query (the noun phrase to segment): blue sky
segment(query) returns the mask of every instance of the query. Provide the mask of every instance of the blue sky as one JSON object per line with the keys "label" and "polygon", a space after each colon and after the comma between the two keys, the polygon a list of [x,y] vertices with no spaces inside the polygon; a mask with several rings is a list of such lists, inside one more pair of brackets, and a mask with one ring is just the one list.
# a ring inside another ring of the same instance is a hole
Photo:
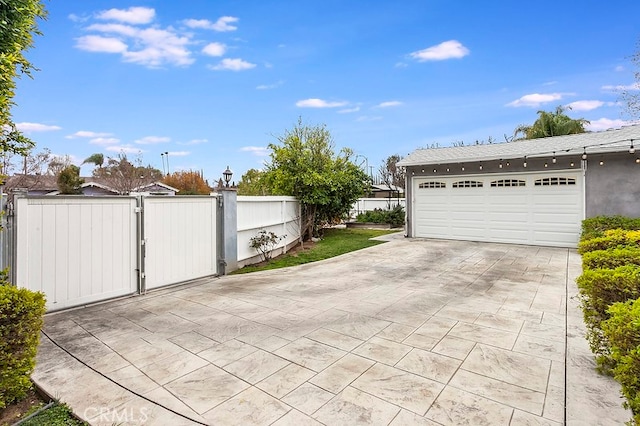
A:
{"label": "blue sky", "polygon": [[[502,141],[517,125],[534,123],[538,109],[553,110],[559,105],[571,105],[570,117],[591,119],[591,131],[621,126],[627,122],[616,88],[635,84],[630,56],[640,49],[640,2],[627,0],[569,2],[565,1],[456,1],[412,0],[326,1],[192,0],[180,2],[167,0],[97,1],[45,1],[50,17],[39,25],[43,33],[27,56],[41,71],[19,81],[13,117],[20,128],[37,143],[38,149],[48,148],[57,155],[70,154],[78,164],[91,153],[142,155],[143,161],[163,170],[161,153],[169,152],[169,169],[200,169],[212,183],[229,164],[236,180],[249,168],[260,168],[268,153],[266,147],[301,117],[307,124],[327,124],[338,148],[349,147],[376,170],[383,159],[395,153],[404,156],[419,147],[492,139]],[[84,165],[81,174],[90,175],[92,166]]]}

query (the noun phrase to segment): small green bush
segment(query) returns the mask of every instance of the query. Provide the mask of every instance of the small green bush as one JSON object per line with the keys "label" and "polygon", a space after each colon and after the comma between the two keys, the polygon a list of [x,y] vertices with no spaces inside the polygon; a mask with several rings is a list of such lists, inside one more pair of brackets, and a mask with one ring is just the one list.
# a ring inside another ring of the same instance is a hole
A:
{"label": "small green bush", "polygon": [[603,329],[606,337],[611,344],[612,357],[616,364],[613,371],[615,379],[621,384],[623,394],[627,400],[624,405],[632,410],[635,424],[640,424],[640,298],[626,303],[616,303],[609,308],[610,319],[603,323]]}
{"label": "small green bush", "polygon": [[621,266],[630,265],[640,265],[640,248],[630,247],[621,247],[623,248],[618,248],[603,250],[596,250],[582,254],[583,270],[592,269],[614,269]]}
{"label": "small green bush", "polygon": [[629,231],[629,230],[616,229],[614,230],[608,230],[604,232],[603,236],[584,240],[579,243],[578,252],[582,254],[598,250],[605,250],[613,248],[630,247],[635,247],[640,248],[640,231],[634,230]]}
{"label": "small green bush", "polygon": [[396,205],[395,207],[389,210],[376,209],[359,214],[356,218],[356,222],[367,223],[365,222],[374,223],[386,223],[390,224],[394,227],[400,227],[404,226],[405,216],[404,208],[400,205]]}
{"label": "small green bush", "polygon": [[602,323],[609,319],[608,309],[614,303],[636,299],[640,297],[640,266],[628,265],[613,269],[586,270],[576,281],[580,291],[580,298],[584,316],[584,320],[587,327],[587,335],[592,351],[597,357],[598,364],[603,372],[609,372],[614,364],[610,356],[609,343],[603,334]]}
{"label": "small green bush", "polygon": [[614,229],[633,230],[640,230],[640,218],[630,218],[622,216],[598,216],[589,218],[582,221],[582,231],[581,240],[585,240],[603,236],[605,231]]}
{"label": "small green bush", "polygon": [[45,298],[42,293],[14,287],[4,282],[0,282],[0,409],[26,395],[26,391],[31,387],[30,375],[35,367],[35,358],[45,311]]}

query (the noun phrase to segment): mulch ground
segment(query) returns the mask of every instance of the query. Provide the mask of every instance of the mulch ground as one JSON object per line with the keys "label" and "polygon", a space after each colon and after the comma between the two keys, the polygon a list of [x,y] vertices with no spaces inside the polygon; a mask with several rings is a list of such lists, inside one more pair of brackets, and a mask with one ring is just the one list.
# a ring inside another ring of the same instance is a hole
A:
{"label": "mulch ground", "polygon": [[24,418],[26,413],[30,411],[35,406],[43,405],[48,401],[44,399],[34,390],[30,390],[25,398],[19,401],[9,405],[0,411],[0,426],[6,426],[11,425]]}

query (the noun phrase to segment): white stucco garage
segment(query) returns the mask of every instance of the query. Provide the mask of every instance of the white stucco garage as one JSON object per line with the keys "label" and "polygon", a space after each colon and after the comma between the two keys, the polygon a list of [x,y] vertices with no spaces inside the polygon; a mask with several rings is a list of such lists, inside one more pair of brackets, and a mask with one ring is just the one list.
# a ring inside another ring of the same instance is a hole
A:
{"label": "white stucco garage", "polygon": [[635,152],[634,139],[640,146],[640,126],[631,126],[616,130],[496,144],[423,149],[417,150],[398,164],[406,167],[407,217],[406,232],[407,236],[564,247],[576,247],[581,230],[581,221],[586,217],[604,214],[640,215],[640,189],[640,159]]}

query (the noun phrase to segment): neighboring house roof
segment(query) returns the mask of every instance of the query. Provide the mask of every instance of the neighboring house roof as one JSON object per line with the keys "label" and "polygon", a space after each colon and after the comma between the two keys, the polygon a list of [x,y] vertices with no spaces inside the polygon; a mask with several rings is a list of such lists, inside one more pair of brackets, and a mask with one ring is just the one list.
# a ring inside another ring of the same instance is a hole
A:
{"label": "neighboring house roof", "polygon": [[[60,195],[57,183],[57,177],[48,175],[30,175],[16,174],[16,175],[8,177],[5,183],[5,190],[10,191],[16,189],[26,189],[31,193],[38,193],[42,195]],[[108,185],[108,179],[92,177],[81,177],[85,181],[80,188],[87,188],[91,187],[98,188],[108,193],[119,194],[117,190]],[[135,191],[143,192],[150,189],[156,192],[163,189],[169,192],[177,193],[179,190],[161,182],[153,182],[136,188]]]}
{"label": "neighboring house roof", "polygon": [[179,189],[177,189],[161,182],[154,182],[135,188],[135,191],[139,191],[141,192],[145,189],[151,188],[154,187],[160,187],[166,189],[166,190],[175,192],[179,192]]}
{"label": "neighboring house roof", "polygon": [[106,185],[93,181],[86,181],[87,178],[84,178],[86,182],[81,185],[81,188],[92,187],[96,187],[105,190],[105,191],[115,193],[113,194],[118,194],[118,191]]}
{"label": "neighboring house roof", "polygon": [[582,154],[584,149],[588,153],[620,152],[629,150],[632,141],[636,141],[637,148],[640,153],[640,125],[633,125],[619,129],[570,135],[515,141],[503,143],[478,145],[422,149],[418,149],[397,163],[398,166],[404,166],[457,163],[522,158],[527,157],[532,158],[556,155],[557,157]]}
{"label": "neighboring house roof", "polygon": [[395,191],[404,192],[404,189],[400,187],[395,185],[377,184],[373,184],[371,185],[372,191]]}

